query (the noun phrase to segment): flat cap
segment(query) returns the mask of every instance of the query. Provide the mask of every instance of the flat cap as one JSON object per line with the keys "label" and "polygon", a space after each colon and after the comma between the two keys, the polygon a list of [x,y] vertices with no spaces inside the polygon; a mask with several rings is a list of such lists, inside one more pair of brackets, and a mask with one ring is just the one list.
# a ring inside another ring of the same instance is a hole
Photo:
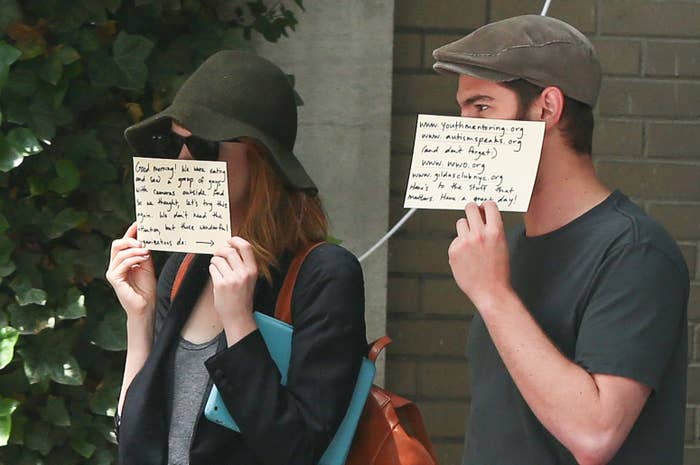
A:
{"label": "flat cap", "polygon": [[601,68],[595,49],[586,36],[569,24],[558,19],[535,15],[523,15],[502,20],[485,25],[465,37],[434,50],[433,55],[436,61],[433,67],[437,72],[463,74],[486,80],[501,82],[523,79],[539,87],[556,86],[567,96],[594,107],[599,93],[601,78]]}

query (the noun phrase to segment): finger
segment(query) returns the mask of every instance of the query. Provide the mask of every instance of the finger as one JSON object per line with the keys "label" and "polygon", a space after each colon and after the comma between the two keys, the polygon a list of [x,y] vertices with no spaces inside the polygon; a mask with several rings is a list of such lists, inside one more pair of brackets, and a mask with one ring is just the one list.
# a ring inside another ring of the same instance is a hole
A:
{"label": "finger", "polygon": [[132,238],[136,239],[137,235],[137,223],[135,222],[129,226],[123,237],[124,238]]}
{"label": "finger", "polygon": [[216,267],[220,275],[224,278],[234,272],[233,271],[225,258],[219,256],[215,256],[211,259],[210,263]]}
{"label": "finger", "polygon": [[502,216],[498,208],[497,204],[493,201],[486,201],[482,206],[484,212],[486,225],[494,227],[499,229],[503,229],[503,225]]}
{"label": "finger", "polygon": [[467,218],[461,218],[456,222],[456,226],[457,236],[460,237],[464,237],[468,234],[469,230],[468,223],[466,219]]}
{"label": "finger", "polygon": [[479,231],[483,230],[484,224],[479,209],[476,203],[470,201],[465,208],[466,219],[467,219],[470,232]]}
{"label": "finger", "polygon": [[219,287],[223,279],[223,276],[219,270],[214,264],[210,262],[209,269],[210,275],[212,279],[212,282],[214,286]]}
{"label": "finger", "polygon": [[223,251],[224,253],[222,257],[226,260],[231,269],[236,272],[244,269],[245,267],[243,260],[239,252],[236,248],[232,247],[226,247]]}
{"label": "finger", "polygon": [[126,259],[120,263],[120,265],[114,269],[113,275],[116,277],[124,277],[131,269],[135,265],[137,265],[149,259],[149,256],[137,256]]}
{"label": "finger", "polygon": [[245,266],[249,268],[257,270],[256,261],[254,251],[252,246],[249,242],[244,239],[237,236],[232,238],[228,241],[231,246],[237,249],[240,256]]}
{"label": "finger", "polygon": [[120,265],[123,260],[135,256],[145,256],[149,254],[149,250],[139,247],[128,244],[123,247],[119,248],[114,254],[113,252],[108,269],[113,269]]}

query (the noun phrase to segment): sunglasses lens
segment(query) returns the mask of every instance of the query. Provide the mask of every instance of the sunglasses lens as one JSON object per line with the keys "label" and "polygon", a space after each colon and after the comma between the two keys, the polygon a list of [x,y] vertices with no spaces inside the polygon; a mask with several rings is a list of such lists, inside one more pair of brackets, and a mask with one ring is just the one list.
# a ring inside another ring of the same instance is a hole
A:
{"label": "sunglasses lens", "polygon": [[217,160],[219,156],[219,143],[215,141],[211,141],[194,136],[191,136],[186,139],[186,144],[193,158],[198,160],[213,161]]}
{"label": "sunglasses lens", "polygon": [[177,158],[181,150],[184,143],[184,138],[174,133],[166,133],[162,134],[157,134],[152,137],[152,155],[164,158]]}

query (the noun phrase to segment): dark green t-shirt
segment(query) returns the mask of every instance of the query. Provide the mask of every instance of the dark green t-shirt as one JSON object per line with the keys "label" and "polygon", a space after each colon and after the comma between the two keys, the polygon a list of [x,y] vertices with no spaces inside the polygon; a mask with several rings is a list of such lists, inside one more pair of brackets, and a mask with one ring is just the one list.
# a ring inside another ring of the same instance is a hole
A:
{"label": "dark green t-shirt", "polygon": [[[509,235],[512,285],[542,329],[565,356],[591,373],[613,374],[636,380],[654,389],[630,434],[610,465],[682,465],[686,395],[688,270],[678,247],[665,230],[617,190],[599,205],[562,228],[542,236],[526,237],[522,226]],[[471,325],[467,348],[472,386],[470,419],[466,439],[464,465],[576,465],[575,459],[539,422],[523,399],[501,360],[481,318],[477,315]]]}

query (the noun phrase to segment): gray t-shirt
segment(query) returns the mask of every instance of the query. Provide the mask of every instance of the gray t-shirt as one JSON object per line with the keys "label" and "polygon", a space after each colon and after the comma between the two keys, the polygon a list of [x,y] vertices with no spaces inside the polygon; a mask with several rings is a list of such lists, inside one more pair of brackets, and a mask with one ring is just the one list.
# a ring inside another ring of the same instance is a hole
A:
{"label": "gray t-shirt", "polygon": [[198,417],[204,394],[208,384],[209,375],[203,362],[216,353],[218,336],[209,341],[201,344],[195,344],[184,339],[180,339],[175,351],[173,365],[174,366],[171,404],[172,408],[168,441],[168,465],[189,465],[189,451],[194,427]]}
{"label": "gray t-shirt", "polygon": [[[679,249],[668,234],[625,196],[616,191],[595,208],[556,231],[538,237],[527,237],[522,226],[509,235],[512,285],[541,328],[564,355],[591,373],[601,373],[628,377],[654,389],[632,430],[610,465],[682,465],[686,388],[688,271]],[[523,399],[503,363],[481,318],[477,315],[471,323],[467,349],[472,386],[470,415],[463,464],[468,465],[576,465],[575,459],[539,422]]]}

